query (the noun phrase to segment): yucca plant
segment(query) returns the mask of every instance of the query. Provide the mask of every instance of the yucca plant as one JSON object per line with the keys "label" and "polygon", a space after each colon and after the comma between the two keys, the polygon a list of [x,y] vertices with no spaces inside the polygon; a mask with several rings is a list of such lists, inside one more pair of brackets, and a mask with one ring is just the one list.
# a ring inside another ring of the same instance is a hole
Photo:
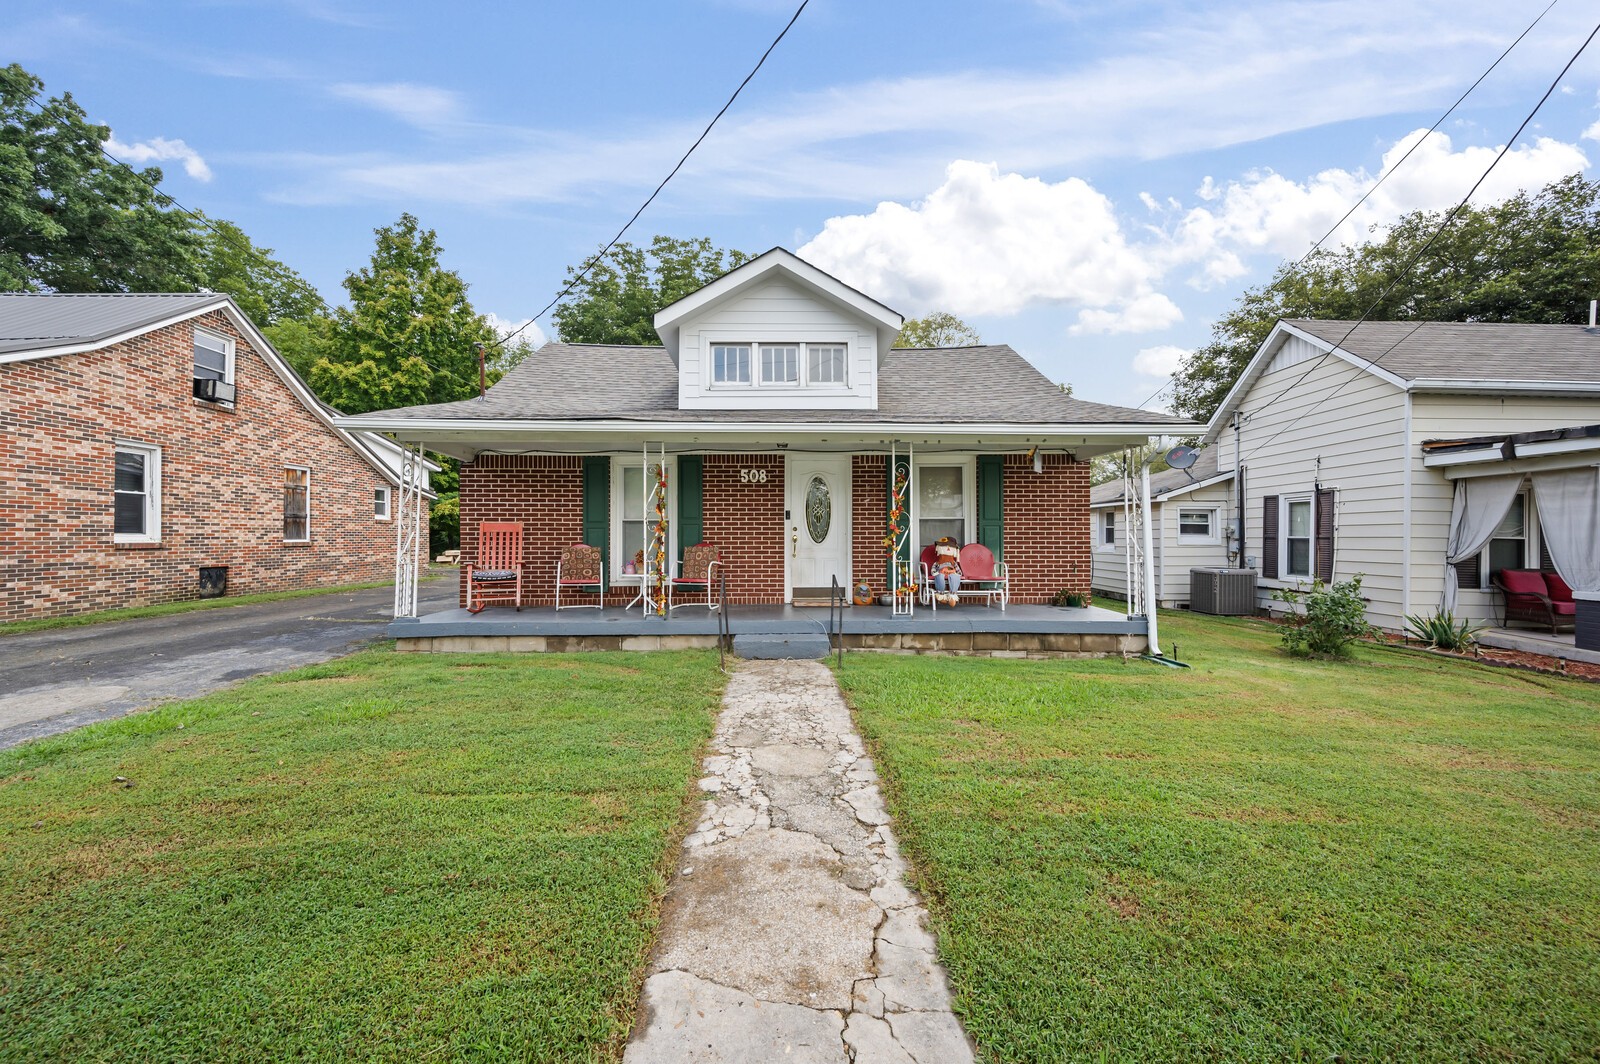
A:
{"label": "yucca plant", "polygon": [[1457,621],[1451,611],[1439,610],[1430,616],[1420,615],[1407,615],[1407,631],[1410,636],[1434,648],[1453,651],[1464,651],[1470,649],[1476,641],[1475,636],[1484,629],[1482,625],[1475,626],[1466,620]]}

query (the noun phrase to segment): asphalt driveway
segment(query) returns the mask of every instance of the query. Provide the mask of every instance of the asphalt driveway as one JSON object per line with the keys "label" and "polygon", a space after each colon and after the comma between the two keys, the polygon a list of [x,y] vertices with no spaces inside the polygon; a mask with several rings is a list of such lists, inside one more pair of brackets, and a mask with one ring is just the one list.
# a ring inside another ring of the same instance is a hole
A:
{"label": "asphalt driveway", "polygon": [[[381,638],[392,613],[393,588],[377,588],[114,622],[0,637],[0,748],[132,712],[166,700],[197,696],[249,677],[283,671],[347,654]],[[419,610],[425,614],[456,605],[454,579],[424,581],[419,592]]]}

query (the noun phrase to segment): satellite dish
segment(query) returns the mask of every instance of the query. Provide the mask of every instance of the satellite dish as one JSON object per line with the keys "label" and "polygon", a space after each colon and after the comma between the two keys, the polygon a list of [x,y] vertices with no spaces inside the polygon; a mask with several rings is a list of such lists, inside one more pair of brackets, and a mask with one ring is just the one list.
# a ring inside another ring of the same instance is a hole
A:
{"label": "satellite dish", "polygon": [[1165,453],[1164,458],[1169,467],[1176,469],[1187,469],[1196,463],[1199,453],[1197,448],[1186,446],[1177,446]]}

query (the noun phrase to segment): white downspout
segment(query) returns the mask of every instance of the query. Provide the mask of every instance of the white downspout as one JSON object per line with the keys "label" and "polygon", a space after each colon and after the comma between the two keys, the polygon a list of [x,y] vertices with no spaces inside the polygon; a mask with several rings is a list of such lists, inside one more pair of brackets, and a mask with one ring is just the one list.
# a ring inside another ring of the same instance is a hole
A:
{"label": "white downspout", "polygon": [[1157,623],[1157,606],[1155,596],[1155,567],[1153,561],[1151,521],[1151,502],[1148,460],[1141,465],[1141,488],[1145,519],[1142,523],[1143,552],[1146,562],[1144,569],[1144,591],[1147,628],[1148,653],[1159,657],[1161,653]]}

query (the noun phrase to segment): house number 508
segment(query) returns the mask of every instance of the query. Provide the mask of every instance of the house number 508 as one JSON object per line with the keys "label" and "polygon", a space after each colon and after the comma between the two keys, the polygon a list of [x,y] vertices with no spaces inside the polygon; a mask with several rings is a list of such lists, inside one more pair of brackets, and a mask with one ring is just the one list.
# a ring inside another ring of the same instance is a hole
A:
{"label": "house number 508", "polygon": [[768,470],[760,468],[742,468],[740,471],[740,477],[741,483],[750,484],[762,484],[767,482],[768,478]]}

